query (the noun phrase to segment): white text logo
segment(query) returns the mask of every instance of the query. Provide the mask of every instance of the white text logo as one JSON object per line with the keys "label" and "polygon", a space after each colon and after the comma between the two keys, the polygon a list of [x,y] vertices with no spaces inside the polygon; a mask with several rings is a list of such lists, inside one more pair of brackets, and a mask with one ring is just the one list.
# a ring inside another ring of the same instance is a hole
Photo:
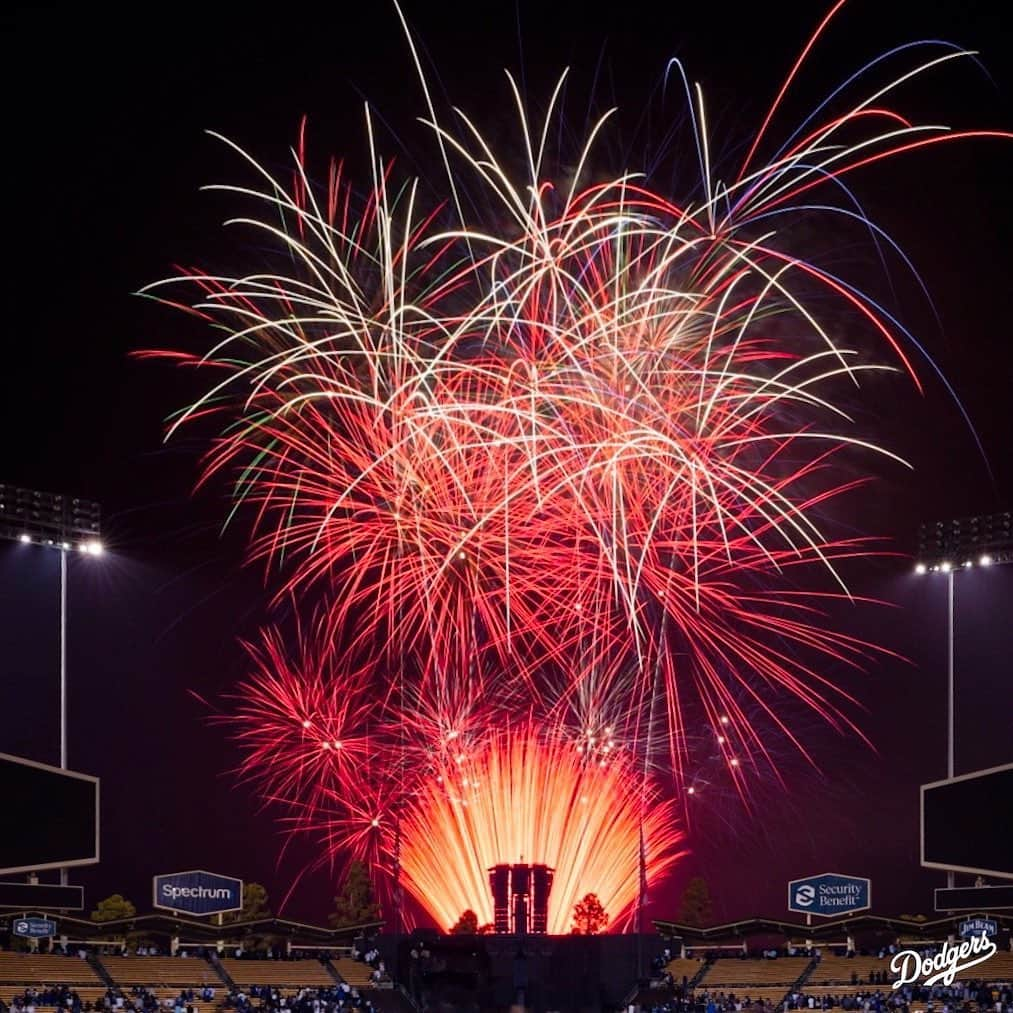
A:
{"label": "white text logo", "polygon": [[176,887],[164,882],[162,886],[162,896],[173,899],[182,898],[191,898],[232,899],[232,892],[227,888],[211,888],[202,886],[190,887]]}
{"label": "white text logo", "polygon": [[957,945],[946,942],[935,956],[923,957],[914,950],[901,951],[891,959],[890,970],[900,976],[893,983],[893,989],[915,982],[923,977],[923,984],[928,986],[940,982],[948,986],[952,984],[957,973],[987,960],[997,952],[996,946],[983,931],[980,936],[975,936]]}

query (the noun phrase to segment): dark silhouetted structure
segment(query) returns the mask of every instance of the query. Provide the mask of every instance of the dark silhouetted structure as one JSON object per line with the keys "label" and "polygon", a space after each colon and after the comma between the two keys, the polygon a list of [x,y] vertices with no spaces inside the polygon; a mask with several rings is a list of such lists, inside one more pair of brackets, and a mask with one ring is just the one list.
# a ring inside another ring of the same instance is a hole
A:
{"label": "dark silhouetted structure", "polygon": [[548,926],[548,903],[553,880],[554,870],[543,864],[528,865],[524,864],[507,865],[502,863],[489,870],[489,880],[492,893],[494,914],[493,927],[496,934],[515,934],[521,936],[529,934],[545,934]]}

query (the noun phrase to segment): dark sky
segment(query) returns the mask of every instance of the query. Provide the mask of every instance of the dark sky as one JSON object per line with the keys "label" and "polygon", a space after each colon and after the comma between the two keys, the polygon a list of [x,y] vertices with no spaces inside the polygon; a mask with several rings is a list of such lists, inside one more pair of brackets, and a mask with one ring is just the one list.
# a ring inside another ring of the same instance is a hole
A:
{"label": "dark sky", "polygon": [[[280,840],[274,820],[226,773],[235,757],[190,690],[214,700],[243,673],[236,635],[253,633],[264,611],[261,575],[243,567],[239,534],[220,536],[222,489],[191,497],[197,450],[183,442],[163,449],[162,422],[191,392],[168,368],[132,360],[128,353],[147,347],[197,347],[202,337],[189,323],[130,294],[180,263],[216,264],[233,249],[217,227],[226,212],[200,185],[235,178],[238,166],[203,130],[223,131],[270,164],[282,161],[304,113],[310,118],[311,151],[361,159],[364,97],[384,119],[384,150],[411,161],[424,108],[393,7],[337,3],[317,9],[183,4],[126,16],[122,6],[3,13],[5,306],[1,481],[100,499],[111,553],[100,563],[74,559],[71,571],[71,765],[104,778],[103,863],[79,874],[90,902],[119,889],[144,906],[151,874],[199,866],[264,882],[277,899],[314,849],[299,843],[278,863]],[[652,914],[671,916],[681,885],[694,873],[709,878],[719,917],[782,913],[786,879],[828,869],[872,876],[877,910],[927,911],[940,878],[917,867],[917,784],[945,775],[943,584],[910,577],[908,564],[877,562],[856,569],[857,590],[896,603],[896,610],[847,614],[850,628],[907,656],[911,664],[883,662],[853,686],[868,710],[863,722],[876,750],[807,725],[803,730],[824,773],[785,756],[788,791],[764,785],[762,808],[749,812],[721,793],[701,806],[689,839],[693,854],[654,899]],[[863,174],[854,183],[871,212],[911,254],[935,299],[941,327],[909,282],[899,281],[890,306],[926,345],[960,394],[985,447],[992,478],[942,386],[928,381],[923,398],[889,390],[872,421],[916,471],[889,470],[855,510],[854,524],[909,550],[918,521],[1008,508],[1013,500],[1013,343],[1008,326],[1013,229],[1013,144],[991,141],[946,148]],[[616,5],[600,17],[588,3],[409,4],[410,19],[446,93],[485,124],[502,115],[508,95],[500,67],[524,68],[523,86],[540,103],[564,65],[575,70],[567,101],[568,124],[579,134],[596,78],[595,109],[617,102],[623,129],[605,147],[624,165],[659,149],[679,110],[641,115],[669,56],[680,56],[708,93],[718,162],[740,154],[822,6],[814,3]],[[853,0],[815,57],[788,117],[878,52],[913,38],[946,38],[980,51],[992,81],[967,64],[915,90],[905,108],[929,121],[1013,130],[1013,14],[1004,4],[969,1],[913,5]],[[57,761],[56,559],[12,545],[0,552],[0,751]],[[1013,761],[1009,655],[1013,571],[961,575],[958,606],[958,767],[965,770]],[[332,890],[326,872],[317,872],[295,890],[289,912],[322,919]]]}

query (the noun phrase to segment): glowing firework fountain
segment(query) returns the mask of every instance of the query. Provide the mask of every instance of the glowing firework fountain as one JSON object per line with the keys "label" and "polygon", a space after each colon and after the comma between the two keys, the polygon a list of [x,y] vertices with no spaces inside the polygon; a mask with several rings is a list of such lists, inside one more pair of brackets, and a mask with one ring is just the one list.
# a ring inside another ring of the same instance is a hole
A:
{"label": "glowing firework fountain", "polygon": [[[185,283],[200,294],[185,305],[225,334],[205,355],[176,357],[213,377],[206,395],[171,427],[217,416],[223,425],[207,456],[206,477],[227,473],[253,525],[252,553],[278,572],[277,593],[316,617],[291,654],[275,630],[251,651],[254,672],[236,695],[235,730],[245,772],[331,855],[358,854],[386,873],[395,855],[413,897],[445,928],[467,907],[491,923],[488,868],[523,861],[555,868],[548,927],[564,932],[575,900],[595,891],[617,927],[627,923],[643,879],[662,877],[677,859],[688,763],[687,708],[710,729],[729,779],[743,795],[751,772],[774,766],[768,743],[779,734],[804,751],[782,716],[781,701],[800,701],[836,728],[860,735],[825,664],[860,666],[876,648],[826,628],[820,602],[848,596],[837,561],[869,551],[863,539],[834,536],[829,505],[859,484],[870,453],[894,457],[858,428],[834,396],[845,379],[860,397],[862,379],[875,371],[915,375],[900,325],[852,284],[804,257],[780,236],[793,217],[820,215],[861,222],[886,247],[891,242],[857,214],[842,181],[854,170],[895,154],[974,135],[914,124],[879,100],[929,68],[967,54],[925,42],[930,54],[873,95],[850,98],[860,73],[777,146],[769,141],[776,109],[799,68],[795,66],[740,169],[723,183],[711,169],[703,97],[689,92],[702,184],[697,198],[678,204],[632,172],[602,182],[594,144],[608,117],[595,125],[566,182],[555,181],[549,142],[559,89],[542,124],[534,126],[516,87],[523,167],[500,161],[477,127],[462,117],[460,136],[430,116],[448,184],[445,205],[424,203],[418,184],[379,159],[369,121],[371,184],[363,200],[335,166],[321,185],[312,181],[300,142],[291,179],[278,178],[246,156],[253,183],[216,188],[260,208],[238,220],[277,247],[277,262],[237,278],[195,272],[148,290]],[[848,316],[848,343],[835,340],[822,315],[828,305]]]}

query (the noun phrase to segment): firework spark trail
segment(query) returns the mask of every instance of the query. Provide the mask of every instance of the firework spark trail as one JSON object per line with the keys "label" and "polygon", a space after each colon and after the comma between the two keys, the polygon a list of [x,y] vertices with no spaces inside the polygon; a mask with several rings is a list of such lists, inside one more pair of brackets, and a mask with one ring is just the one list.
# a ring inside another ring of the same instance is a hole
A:
{"label": "firework spark trail", "polygon": [[265,797],[301,799],[311,808],[325,801],[331,792],[340,790],[360,764],[368,758],[372,746],[365,732],[373,704],[366,686],[350,680],[332,680],[324,659],[307,646],[293,662],[278,630],[265,630],[260,644],[246,644],[252,671],[231,696],[236,705],[226,719],[245,758],[239,773],[254,782]]}
{"label": "firework spark trail", "polygon": [[[494,921],[485,870],[502,861],[548,864],[557,870],[549,905],[549,932],[567,933],[574,905],[588,893],[598,891],[601,903],[621,921],[631,914],[638,884],[636,861],[641,812],[640,777],[628,758],[615,762],[589,760],[567,741],[545,744],[537,730],[523,728],[490,736],[477,753],[457,763],[455,758],[424,784],[404,826],[407,843],[401,856],[409,887],[418,898],[427,898],[440,924],[452,925],[462,911],[472,906],[483,925]],[[656,844],[662,857],[654,863],[654,874],[661,877],[679,857],[674,801],[661,798],[655,789],[646,800],[645,836]],[[454,876],[445,873],[448,853],[461,861]],[[522,813],[541,812],[539,820],[523,818]]]}
{"label": "firework spark trail", "polygon": [[[236,505],[252,519],[251,554],[277,572],[278,600],[323,602],[324,614],[293,659],[276,631],[251,650],[252,675],[239,689],[235,718],[244,774],[291,807],[297,827],[320,832],[327,855],[352,850],[382,867],[391,855],[394,819],[404,827],[403,867],[414,896],[444,925],[469,907],[488,917],[484,869],[501,861],[544,861],[558,869],[553,924],[564,929],[568,904],[586,887],[601,895],[615,925],[635,898],[642,818],[651,878],[665,874],[681,840],[669,819],[692,759],[686,732],[687,708],[703,714],[735,789],[747,796],[749,774],[778,766],[769,746],[773,732],[807,752],[782,715],[782,701],[794,699],[846,734],[862,735],[847,709],[855,701],[824,672],[828,665],[861,667],[882,649],[825,627],[823,603],[850,596],[838,564],[871,549],[865,539],[835,536],[827,510],[862,483],[870,454],[900,460],[857,426],[837,392],[846,380],[860,399],[865,377],[894,370],[919,382],[898,323],[859,289],[793,248],[788,223],[816,212],[866,222],[843,177],[883,159],[960,138],[1006,135],[921,124],[882,103],[915,79],[969,53],[953,49],[904,67],[887,85],[855,95],[863,69],[776,145],[776,112],[839,2],[803,50],[730,183],[714,176],[703,93],[684,78],[702,175],[700,200],[676,203],[632,170],[583,187],[612,112],[595,123],[566,182],[554,182],[549,141],[564,84],[561,77],[541,124],[533,121],[512,78],[523,164],[499,158],[478,125],[457,109],[454,131],[426,101],[449,187],[444,203],[427,205],[420,186],[380,158],[367,109],[371,185],[361,200],[337,163],[321,187],[310,178],[301,131],[291,181],[273,175],[227,140],[252,170],[254,184],[213,188],[255,208],[234,220],[278,249],[277,264],[237,278],[191,272],[147,290],[224,330],[225,338],[203,355],[173,359],[212,372],[207,394],[175,418],[170,429],[218,418],[223,426],[207,452],[204,477],[230,476]],[[826,307],[850,320],[847,342],[835,339]],[[196,300],[162,295],[180,282],[197,288]],[[902,46],[868,67],[912,55]]]}

